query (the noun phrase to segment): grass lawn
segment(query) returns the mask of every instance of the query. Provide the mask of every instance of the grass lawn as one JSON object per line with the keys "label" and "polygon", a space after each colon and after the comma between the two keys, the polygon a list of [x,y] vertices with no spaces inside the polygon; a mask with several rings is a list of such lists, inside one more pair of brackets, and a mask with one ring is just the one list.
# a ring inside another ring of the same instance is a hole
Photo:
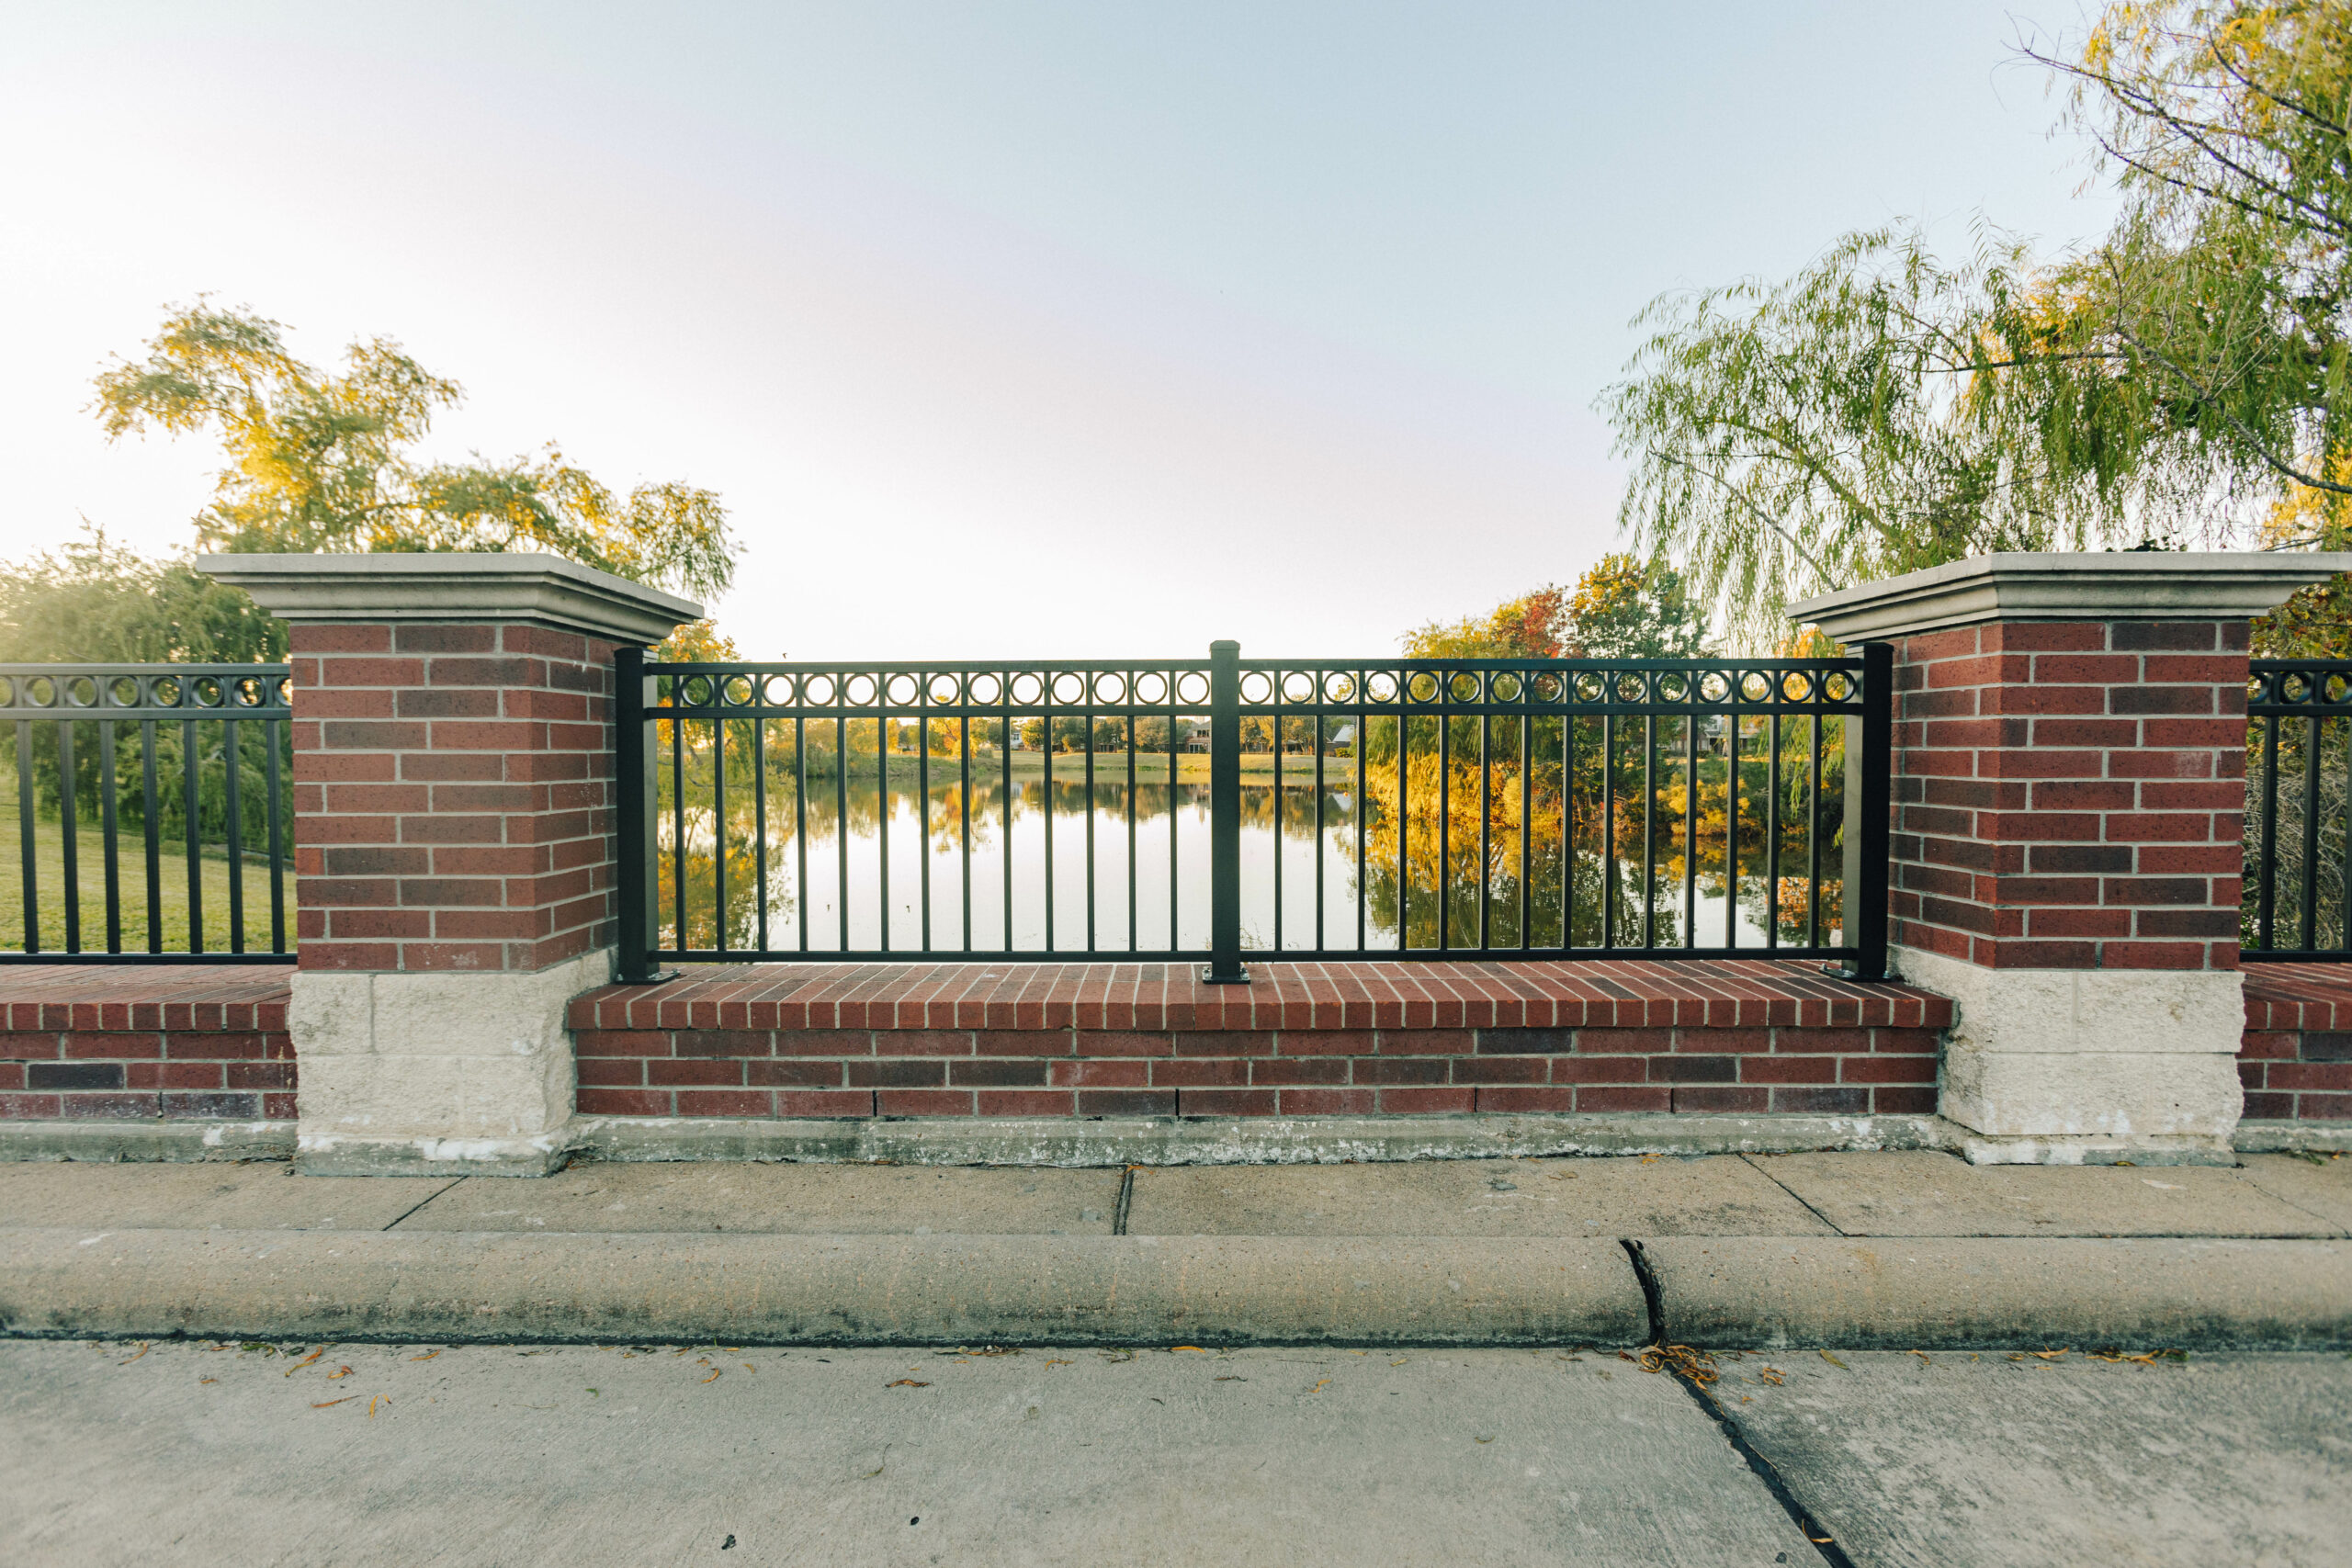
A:
{"label": "grass lawn", "polygon": [[[35,884],[40,904],[40,947],[61,953],[66,948],[63,839],[55,817],[44,817],[35,829]],[[144,952],[147,944],[147,908],[143,834],[133,827],[119,830],[121,947],[126,952]],[[190,928],[185,842],[166,840],[161,846],[157,908],[164,952],[188,952]],[[86,828],[77,835],[81,948],[90,953],[106,951],[104,835]],[[0,810],[0,948],[24,950],[23,881],[18,818],[13,809]],[[206,952],[227,952],[230,946],[230,866],[223,848],[209,845],[199,857],[199,878]],[[268,863],[249,854],[244,863],[244,933],[247,951],[266,953],[270,946]],[[285,880],[287,933],[290,947],[293,936],[293,880],[289,865]]]}

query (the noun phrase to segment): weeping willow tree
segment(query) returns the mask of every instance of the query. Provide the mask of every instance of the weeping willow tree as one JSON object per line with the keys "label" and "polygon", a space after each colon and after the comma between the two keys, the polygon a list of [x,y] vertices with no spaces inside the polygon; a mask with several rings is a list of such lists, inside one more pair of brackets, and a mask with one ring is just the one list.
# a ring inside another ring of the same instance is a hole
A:
{"label": "weeping willow tree", "polygon": [[[2124,202],[2111,231],[2098,243],[2052,258],[1988,226],[1962,260],[1939,260],[1912,226],[1849,233],[1793,277],[1661,298],[1638,319],[1651,333],[1603,403],[1632,470],[1620,520],[1642,550],[1679,559],[1726,631],[1749,646],[1770,646],[1785,632],[1784,605],[1804,595],[1992,550],[2217,544],[2341,547],[2352,535],[2352,19],[2342,1],[2255,5],[2224,0],[2112,4],[2071,50],[2025,50],[2070,88],[2068,118]],[[2264,630],[2265,646],[2352,653],[2352,620],[2341,582],[2304,596]]]}

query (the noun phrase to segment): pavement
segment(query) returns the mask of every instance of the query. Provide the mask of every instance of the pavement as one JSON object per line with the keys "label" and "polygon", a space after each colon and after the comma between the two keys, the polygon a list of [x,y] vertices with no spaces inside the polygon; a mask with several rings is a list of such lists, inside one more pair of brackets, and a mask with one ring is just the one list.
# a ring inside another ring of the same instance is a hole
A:
{"label": "pavement", "polygon": [[171,1563],[400,1565],[481,1564],[1268,1564],[1893,1565],[2335,1568],[2346,1560],[2352,1361],[2340,1354],[2155,1357],[1854,1351],[1717,1357],[1707,1388],[1605,1349],[1032,1348],[1011,1350],[643,1346],[14,1341],[0,1343],[0,1561],[28,1568]]}
{"label": "pavement", "polygon": [[0,1560],[11,1564],[975,1563],[2207,1564],[2342,1565],[2352,1531],[2352,1159],[2250,1156],[2239,1168],[1988,1168],[1920,1152],[1114,1169],[585,1163],[545,1179],[301,1178],[282,1163],[0,1166]]}
{"label": "pavement", "polygon": [[306,1178],[283,1163],[0,1165],[0,1327],[16,1336],[300,1336],[351,1340],[601,1342],[628,1337],[813,1345],[1628,1346],[1669,1339],[1713,1348],[2040,1349],[2060,1345],[2290,1350],[2352,1347],[2352,1158],[2256,1154],[2235,1168],[1978,1167],[1931,1150],[1855,1153],[1090,1169],[716,1162],[579,1164],[550,1178]]}

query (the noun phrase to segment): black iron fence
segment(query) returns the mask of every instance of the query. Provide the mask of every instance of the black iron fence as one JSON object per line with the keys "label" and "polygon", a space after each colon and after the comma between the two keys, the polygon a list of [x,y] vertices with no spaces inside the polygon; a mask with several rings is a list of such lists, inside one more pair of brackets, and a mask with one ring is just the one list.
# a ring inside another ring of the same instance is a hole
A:
{"label": "black iron fence", "polygon": [[0,962],[291,962],[288,925],[290,799],[289,667],[282,664],[0,664],[0,718],[13,729],[13,746],[0,748],[0,780],[14,783],[13,844],[0,844]]}
{"label": "black iron fence", "polygon": [[917,957],[1207,962],[1210,979],[1238,979],[1248,953],[1289,959],[1776,956],[1833,960],[1843,971],[1877,978],[1884,967],[1890,650],[1871,646],[1860,658],[1617,661],[1485,660],[1247,660],[1223,642],[1204,660],[978,664],[645,663],[635,649],[618,655],[623,966],[641,979],[666,962]]}
{"label": "black iron fence", "polygon": [[2352,661],[2256,660],[2249,682],[2248,803],[2240,952],[2247,961],[2352,959],[2352,843],[2347,843],[2347,771],[2352,769]]}

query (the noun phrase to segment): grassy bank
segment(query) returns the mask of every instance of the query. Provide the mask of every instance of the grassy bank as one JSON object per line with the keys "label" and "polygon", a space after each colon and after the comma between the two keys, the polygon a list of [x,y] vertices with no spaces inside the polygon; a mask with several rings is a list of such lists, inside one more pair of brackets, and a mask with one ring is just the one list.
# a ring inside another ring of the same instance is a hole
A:
{"label": "grassy bank", "polygon": [[[62,951],[66,945],[63,837],[54,815],[39,820],[35,831],[35,885],[40,903],[40,946],[46,951]],[[143,834],[134,828],[119,831],[120,917],[123,951],[145,951],[148,919]],[[106,924],[104,838],[99,830],[85,829],[76,835],[82,949],[105,951]],[[157,907],[164,952],[188,951],[190,924],[185,843],[166,840],[162,846]],[[21,952],[24,947],[22,856],[17,813],[0,810],[0,947]],[[199,856],[198,878],[206,951],[225,952],[230,946],[230,866],[223,847],[209,846]],[[270,944],[268,864],[248,854],[244,864],[245,940],[249,951],[266,952]],[[293,881],[289,868],[286,880],[288,936],[293,933]]]}

